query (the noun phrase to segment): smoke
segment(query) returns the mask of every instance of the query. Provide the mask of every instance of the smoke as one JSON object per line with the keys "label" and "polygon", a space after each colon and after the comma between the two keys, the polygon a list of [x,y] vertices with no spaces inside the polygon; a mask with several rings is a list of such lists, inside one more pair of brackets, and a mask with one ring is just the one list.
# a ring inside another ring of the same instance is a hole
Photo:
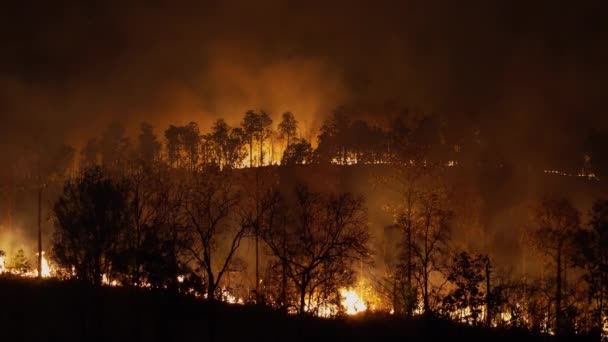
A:
{"label": "smoke", "polygon": [[[168,125],[197,121],[205,131],[217,117],[237,126],[246,110],[266,110],[277,122],[282,111],[292,111],[300,123],[302,136],[313,141],[321,123],[337,105],[349,105],[370,120],[382,121],[387,114],[408,107],[412,112],[440,114],[453,130],[481,130],[485,145],[510,167],[524,170],[493,178],[483,174],[467,175],[477,181],[467,185],[483,193],[486,224],[496,231],[497,241],[513,226],[520,226],[517,200],[535,197],[552,186],[530,176],[528,170],[574,158],[588,130],[608,128],[603,88],[608,77],[605,8],[603,0],[564,4],[553,1],[519,2],[464,1],[252,1],[244,0],[210,1],[106,1],[97,3],[61,1],[38,4],[15,2],[3,9],[4,19],[0,21],[0,37],[4,50],[0,57],[0,161],[4,165],[17,165],[16,159],[44,147],[66,142],[78,148],[112,121],[122,121],[132,136],[141,121],[151,122],[160,136]],[[383,200],[381,194],[369,200],[370,206],[379,208]],[[381,225],[388,223],[374,217]]]}
{"label": "smoke", "polygon": [[187,2],[106,2],[96,5],[77,3],[31,5],[14,3],[2,25],[6,52],[1,58],[0,95],[2,100],[3,138],[12,141],[21,137],[49,135],[46,139],[64,139],[78,144],[112,120],[120,119],[131,128],[146,119],[162,129],[170,122],[197,121],[204,127],[219,116],[236,125],[246,109],[265,109],[276,118],[285,110],[293,111],[311,132],[337,104],[351,105],[378,116],[388,104],[439,113],[455,122],[478,122],[508,152],[518,153],[532,140],[539,140],[538,150],[549,152],[556,137],[564,146],[592,125],[607,123],[600,115],[603,103],[599,85],[606,77],[605,57],[608,51],[601,42],[607,35],[599,13],[601,2],[588,2],[571,7],[544,1],[533,4],[498,4],[472,0],[469,4],[420,1],[391,2],[339,1],[321,4],[280,1],[230,1]]}

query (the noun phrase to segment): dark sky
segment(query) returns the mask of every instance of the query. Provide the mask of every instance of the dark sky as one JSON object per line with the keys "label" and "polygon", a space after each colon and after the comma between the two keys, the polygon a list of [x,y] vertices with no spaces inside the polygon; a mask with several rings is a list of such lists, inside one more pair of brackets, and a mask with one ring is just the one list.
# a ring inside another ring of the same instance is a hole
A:
{"label": "dark sky", "polygon": [[117,118],[132,126],[145,119],[162,129],[169,123],[184,123],[193,119],[205,126],[216,117],[225,117],[234,125],[249,108],[265,109],[276,117],[285,110],[292,110],[309,131],[316,128],[323,117],[338,104],[353,105],[375,115],[404,105],[424,113],[436,112],[464,128],[476,122],[505,155],[548,155],[573,146],[589,128],[606,128],[605,91],[608,78],[608,6],[605,1],[285,1],[152,1],[133,2],[119,1],[30,2],[15,0],[3,5],[0,23],[0,114],[2,118],[0,137],[2,145],[36,137],[77,142],[99,133],[101,126]]}

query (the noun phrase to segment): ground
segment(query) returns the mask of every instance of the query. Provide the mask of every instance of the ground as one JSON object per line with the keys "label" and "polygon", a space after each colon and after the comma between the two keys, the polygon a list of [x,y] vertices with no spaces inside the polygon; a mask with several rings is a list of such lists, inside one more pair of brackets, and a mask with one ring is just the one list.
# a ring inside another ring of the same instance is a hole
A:
{"label": "ground", "polygon": [[315,341],[319,340],[346,341],[420,340],[435,341],[450,339],[456,340],[525,341],[547,341],[548,338],[516,330],[502,330],[464,326],[437,319],[402,320],[388,315],[367,315],[337,319],[301,318],[262,308],[220,303],[213,305],[197,300],[163,293],[122,288],[104,288],[97,290],[74,283],[49,280],[16,279],[0,277],[0,340],[15,341],[240,341]]}

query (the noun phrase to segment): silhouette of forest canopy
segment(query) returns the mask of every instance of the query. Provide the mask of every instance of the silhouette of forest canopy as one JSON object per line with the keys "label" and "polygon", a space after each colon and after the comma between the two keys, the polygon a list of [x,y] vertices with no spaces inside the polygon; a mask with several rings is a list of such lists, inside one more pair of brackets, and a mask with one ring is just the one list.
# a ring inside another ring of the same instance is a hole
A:
{"label": "silhouette of forest canopy", "polygon": [[[248,303],[302,316],[340,317],[349,313],[344,293],[361,282],[363,268],[384,264],[374,279],[366,279],[367,286],[358,293],[367,297],[365,309],[409,319],[434,316],[475,326],[520,328],[544,334],[605,336],[608,253],[608,201],[596,200],[587,221],[568,199],[557,195],[547,196],[533,206],[524,244],[545,260],[547,267],[540,276],[500,274],[488,250],[466,249],[454,242],[454,228],[462,217],[447,170],[461,167],[504,166],[499,157],[492,157],[480,131],[454,132],[436,114],[415,119],[403,114],[382,128],[354,118],[346,107],[337,108],[321,126],[315,148],[300,132],[296,115],[285,111],[277,125],[266,112],[247,111],[239,125],[233,127],[220,118],[203,134],[196,123],[169,126],[160,139],[151,125],[143,123],[136,139],[128,138],[121,123],[111,123],[98,138],[89,140],[80,152],[77,169],[73,169],[75,151],[64,146],[40,159],[36,185],[57,193],[53,200],[52,258],[58,278],[75,279],[94,288],[112,286],[163,291],[213,302]],[[344,167],[348,165],[376,165],[383,170],[374,182],[385,194],[384,210],[393,223],[385,228],[380,257],[370,224],[366,199],[362,194],[312,186],[294,179],[287,183],[283,174],[314,167]],[[32,266],[21,253],[16,256],[11,266],[15,274],[26,273]],[[597,179],[588,159],[582,165],[585,179]],[[244,245],[254,247],[247,259]]]}

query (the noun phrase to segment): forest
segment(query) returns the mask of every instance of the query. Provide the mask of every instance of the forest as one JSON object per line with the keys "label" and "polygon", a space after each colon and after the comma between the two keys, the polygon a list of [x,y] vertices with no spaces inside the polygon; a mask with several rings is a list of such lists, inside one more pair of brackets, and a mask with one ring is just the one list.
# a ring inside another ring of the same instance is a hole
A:
{"label": "forest", "polygon": [[[480,131],[454,132],[439,115],[414,116],[404,111],[382,127],[357,118],[345,107],[338,107],[322,124],[315,143],[302,137],[295,114],[285,111],[276,124],[266,112],[247,111],[239,124],[233,127],[221,118],[214,122],[209,133],[202,133],[196,123],[169,126],[160,137],[151,125],[143,122],[137,135],[130,138],[121,124],[115,121],[78,151],[64,144],[33,158],[34,172],[20,176],[38,195],[38,227],[42,193],[51,207],[48,221],[53,223],[47,240],[39,234],[37,255],[13,247],[9,254],[0,250],[0,272],[3,278],[40,276],[84,284],[94,289],[113,287],[168,293],[204,302],[261,307],[288,315],[333,318],[356,316],[384,315],[409,321],[426,316],[477,327],[520,329],[545,335],[605,337],[608,252],[608,199],[597,198],[584,209],[563,191],[544,192],[527,205],[516,253],[504,254],[487,226],[491,203],[480,203],[484,189],[490,192],[518,171],[491,153]],[[539,177],[559,177],[598,189],[603,172],[588,151],[572,171],[535,170]],[[481,194],[466,194],[471,178],[491,178],[492,187],[480,188]]]}

